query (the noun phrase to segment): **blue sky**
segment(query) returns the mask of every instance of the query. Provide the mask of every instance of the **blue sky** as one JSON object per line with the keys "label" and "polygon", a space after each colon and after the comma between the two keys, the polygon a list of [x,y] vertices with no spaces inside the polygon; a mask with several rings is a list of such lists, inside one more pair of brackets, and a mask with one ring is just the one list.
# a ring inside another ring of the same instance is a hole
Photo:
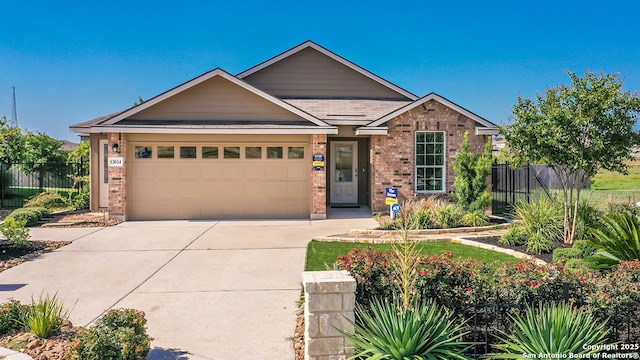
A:
{"label": "blue sky", "polygon": [[12,85],[17,87],[18,120],[21,127],[35,131],[42,131],[61,139],[77,140],[78,136],[67,131],[70,125],[129,107],[141,96],[147,99],[218,66],[235,74],[310,39],[386,79],[420,96],[435,92],[498,124],[508,123],[512,108],[519,94],[528,97],[569,80],[564,71],[569,70],[582,74],[587,69],[622,74],[626,90],[640,91],[640,1],[447,1],[261,1],[119,1],[0,1],[3,25],[0,31],[0,115],[12,116]]}

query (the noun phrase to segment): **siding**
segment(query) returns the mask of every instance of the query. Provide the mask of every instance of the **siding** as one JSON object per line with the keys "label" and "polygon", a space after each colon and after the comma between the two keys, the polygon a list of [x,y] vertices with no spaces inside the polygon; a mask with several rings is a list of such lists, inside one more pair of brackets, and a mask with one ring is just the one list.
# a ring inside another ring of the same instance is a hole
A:
{"label": "siding", "polygon": [[410,100],[404,96],[311,48],[307,48],[242,79],[268,93],[281,98],[320,98],[383,99]]}
{"label": "siding", "polygon": [[215,77],[171,97],[128,118],[135,120],[213,120],[236,121],[306,121],[306,120],[271,102],[221,77]]}

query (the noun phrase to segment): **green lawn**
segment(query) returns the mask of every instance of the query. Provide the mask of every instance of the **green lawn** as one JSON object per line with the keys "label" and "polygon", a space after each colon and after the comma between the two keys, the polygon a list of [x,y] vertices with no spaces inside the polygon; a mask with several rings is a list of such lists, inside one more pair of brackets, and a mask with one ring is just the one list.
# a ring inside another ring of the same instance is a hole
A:
{"label": "green lawn", "polygon": [[620,190],[628,191],[632,191],[640,194],[640,160],[626,162],[629,166],[629,172],[627,176],[619,173],[602,170],[595,176],[593,176],[591,190],[617,191]]}
{"label": "green lawn", "polygon": [[583,190],[581,197],[595,204],[617,203],[628,202],[636,202],[640,201],[640,160],[626,162],[629,166],[629,171],[628,175],[602,170],[592,179],[592,185],[590,190]]}
{"label": "green lawn", "polygon": [[[327,270],[327,265],[330,269],[339,255],[346,255],[353,247],[364,248],[368,246],[372,246],[377,250],[383,251],[392,249],[390,244],[375,244],[344,242],[329,242],[313,240],[308,244],[305,265],[305,271],[318,271]],[[424,242],[417,245],[422,254],[442,254],[446,251],[450,251],[454,253],[454,257],[473,258],[487,263],[491,263],[495,261],[516,263],[522,260],[512,256],[497,252],[466,245],[447,242]]]}

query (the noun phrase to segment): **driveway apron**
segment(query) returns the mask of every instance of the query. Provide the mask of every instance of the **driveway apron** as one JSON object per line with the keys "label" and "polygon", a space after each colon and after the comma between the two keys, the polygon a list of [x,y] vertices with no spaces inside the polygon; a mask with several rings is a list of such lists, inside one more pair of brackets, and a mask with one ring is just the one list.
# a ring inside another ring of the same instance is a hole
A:
{"label": "driveway apron", "polygon": [[[351,229],[375,227],[377,223],[361,211],[356,217],[345,216],[345,212],[334,212],[335,217],[327,220],[255,221],[180,221],[126,222],[114,227],[81,231],[70,231],[68,240],[74,240],[72,244],[0,273],[0,300],[12,298],[25,301],[44,292],[57,293],[67,306],[74,306],[70,319],[77,325],[88,325],[110,308],[136,308],[147,313],[149,335],[155,338],[149,359],[293,359],[292,336],[294,331],[296,304],[301,292],[300,275],[303,270],[306,243],[314,237],[343,233]],[[64,238],[59,228],[50,235],[60,240]],[[38,229],[38,238],[46,239],[46,230]]]}

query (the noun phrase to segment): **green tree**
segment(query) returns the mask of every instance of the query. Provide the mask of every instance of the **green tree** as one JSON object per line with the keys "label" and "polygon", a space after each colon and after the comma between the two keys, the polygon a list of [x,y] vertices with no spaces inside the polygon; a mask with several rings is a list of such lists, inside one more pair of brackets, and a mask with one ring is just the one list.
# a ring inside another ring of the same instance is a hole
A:
{"label": "green tree", "polygon": [[492,144],[491,139],[486,143],[483,154],[475,154],[470,151],[469,137],[469,133],[465,132],[461,150],[456,156],[452,166],[457,175],[454,181],[454,186],[455,190],[453,195],[459,205],[466,211],[474,211],[479,210],[483,211],[491,204],[491,196],[487,189],[487,179],[491,172],[492,154]]}
{"label": "green tree", "polygon": [[23,160],[25,141],[25,137],[20,127],[10,125],[10,120],[5,116],[0,116],[0,161],[10,166],[15,163],[21,162]]}
{"label": "green tree", "polygon": [[515,122],[511,125],[500,128],[514,154],[516,165],[522,165],[527,162],[541,162],[546,164],[555,172],[562,186],[564,205],[564,242],[573,243],[576,231],[578,207],[580,199],[581,184],[602,169],[623,173],[627,173],[626,159],[631,159],[630,150],[639,135],[632,130],[640,111],[640,100],[636,94],[623,91],[623,81],[618,79],[618,75],[595,74],[587,71],[584,78],[571,72],[567,72],[572,81],[571,85],[548,88],[544,94],[537,94],[536,101],[520,96],[513,110]]}
{"label": "green tree", "polygon": [[44,186],[44,178],[45,174],[50,173],[56,176],[61,177],[65,176],[67,153],[60,149],[63,142],[55,139],[42,132],[34,133],[28,131],[25,137],[24,156],[24,162],[19,167],[26,173],[34,172],[38,174],[39,186],[41,192]]}

